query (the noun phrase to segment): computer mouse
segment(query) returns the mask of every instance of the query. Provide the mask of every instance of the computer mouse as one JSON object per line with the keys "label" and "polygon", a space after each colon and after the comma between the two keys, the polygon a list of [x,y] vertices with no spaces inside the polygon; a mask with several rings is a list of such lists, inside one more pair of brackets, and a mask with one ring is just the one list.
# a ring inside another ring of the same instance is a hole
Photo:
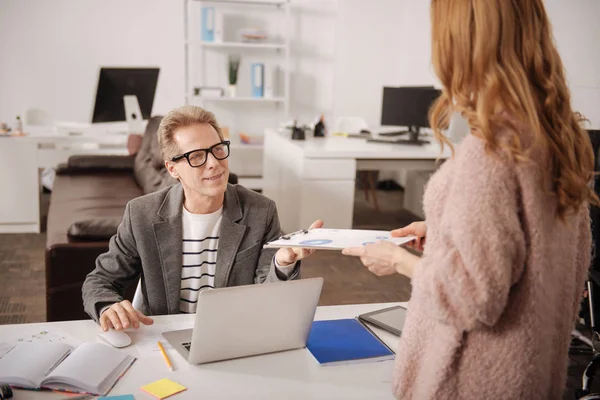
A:
{"label": "computer mouse", "polygon": [[98,333],[98,335],[101,339],[114,347],[119,348],[125,347],[131,344],[131,339],[129,335],[123,331],[109,330],[110,331]]}
{"label": "computer mouse", "polygon": [[361,131],[360,129],[360,134],[371,134],[371,132],[369,130],[363,129]]}

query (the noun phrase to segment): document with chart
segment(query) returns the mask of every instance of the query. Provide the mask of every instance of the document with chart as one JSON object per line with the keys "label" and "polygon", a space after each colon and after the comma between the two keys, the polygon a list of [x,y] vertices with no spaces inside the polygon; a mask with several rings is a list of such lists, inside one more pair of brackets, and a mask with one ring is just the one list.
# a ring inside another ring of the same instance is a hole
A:
{"label": "document with chart", "polygon": [[334,229],[321,229],[303,230],[282,236],[278,239],[268,243],[263,247],[267,248],[298,247],[311,249],[334,250],[341,250],[348,247],[353,247],[362,246],[380,241],[389,241],[397,245],[401,245],[413,241],[415,237],[411,236],[396,238],[391,237],[390,231],[374,230]]}

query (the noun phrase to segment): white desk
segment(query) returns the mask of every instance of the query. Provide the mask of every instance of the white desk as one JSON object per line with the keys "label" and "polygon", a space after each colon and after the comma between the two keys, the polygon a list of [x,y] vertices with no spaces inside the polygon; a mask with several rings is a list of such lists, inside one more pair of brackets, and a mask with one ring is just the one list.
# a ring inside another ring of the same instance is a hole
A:
{"label": "white desk", "polygon": [[[115,125],[111,128],[94,129],[80,135],[71,135],[63,130],[58,130],[54,127],[25,127],[28,136],[0,137],[0,187],[3,194],[0,198],[0,233],[40,233],[39,196],[40,191],[38,168],[55,168],[58,164],[66,162],[71,155],[128,155],[126,126]],[[262,145],[247,145],[232,141],[232,154],[229,159],[230,170],[238,175],[239,183],[251,189],[262,189],[263,149]],[[117,130],[119,126],[124,129]]]}
{"label": "white desk", "polygon": [[3,194],[0,198],[0,233],[21,233],[30,232],[39,233],[40,229],[39,200],[39,179],[38,168],[45,168],[54,167],[61,163],[66,162],[71,155],[80,154],[96,154],[127,155],[126,145],[127,135],[116,133],[98,133],[74,136],[57,132],[51,127],[26,128],[28,136],[0,137],[0,187]]}
{"label": "white desk", "polygon": [[292,141],[288,135],[268,129],[265,134],[263,178],[265,195],[276,202],[282,228],[286,233],[307,227],[317,219],[322,219],[329,228],[348,229],[352,227],[356,170],[384,170],[388,169],[425,170],[435,170],[437,159],[448,158],[451,154],[448,148],[442,153],[438,144],[434,141],[428,145],[421,146],[369,143],[365,139],[338,137],[308,138],[304,141]]}
{"label": "white desk", "polygon": [[[167,377],[187,387],[187,391],[174,396],[174,400],[195,399],[392,399],[391,380],[393,361],[322,367],[318,365],[306,348],[289,351],[201,365],[190,365],[174,350],[168,353],[176,370],[171,373],[160,355],[138,359],[108,395],[133,394],[136,399],[152,399],[138,388],[143,385]],[[90,320],[36,324],[0,326],[0,337],[16,332],[25,327],[57,327],[84,341],[97,341],[98,327]],[[352,318],[359,314],[403,303],[386,303],[339,306],[318,307],[315,320],[329,319]],[[42,392],[15,390],[15,400],[63,399],[64,395],[47,391]],[[155,316],[155,324],[165,324],[185,320],[193,325],[193,315]],[[374,328],[379,337],[395,351],[399,338],[384,331]],[[121,350],[140,357],[133,345]]]}
{"label": "white desk", "polygon": [[263,190],[263,148],[262,144],[256,145],[244,144],[239,141],[239,139],[231,138],[231,153],[228,159],[229,166],[229,170],[237,175],[239,183],[249,189],[256,190]]}

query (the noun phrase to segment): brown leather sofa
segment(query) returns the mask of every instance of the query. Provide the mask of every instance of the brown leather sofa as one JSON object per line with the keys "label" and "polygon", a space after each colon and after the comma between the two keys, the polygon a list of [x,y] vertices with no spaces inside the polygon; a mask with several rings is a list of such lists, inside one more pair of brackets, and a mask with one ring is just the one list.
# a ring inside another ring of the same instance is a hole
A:
{"label": "brown leather sofa", "polygon": [[[72,156],[66,165],[59,166],[53,186],[48,214],[46,252],[46,283],[47,321],[55,321],[85,319],[89,318],[83,310],[81,288],[87,274],[94,269],[97,256],[107,251],[109,238],[115,233],[128,201],[136,197],[159,190],[177,182],[167,172],[160,154],[156,133],[162,117],[154,117],[148,122],[139,150],[135,156]],[[126,289],[126,297],[131,300],[136,287]],[[231,173],[230,183],[237,183],[237,177]]]}

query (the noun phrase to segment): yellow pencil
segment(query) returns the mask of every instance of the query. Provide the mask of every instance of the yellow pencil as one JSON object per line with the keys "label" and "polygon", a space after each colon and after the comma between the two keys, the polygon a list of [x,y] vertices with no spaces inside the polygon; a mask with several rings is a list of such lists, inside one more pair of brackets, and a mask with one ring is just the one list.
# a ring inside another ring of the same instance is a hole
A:
{"label": "yellow pencil", "polygon": [[175,371],[174,370],[173,366],[162,345],[160,341],[158,341],[158,346],[160,350],[167,365],[171,371]]}

